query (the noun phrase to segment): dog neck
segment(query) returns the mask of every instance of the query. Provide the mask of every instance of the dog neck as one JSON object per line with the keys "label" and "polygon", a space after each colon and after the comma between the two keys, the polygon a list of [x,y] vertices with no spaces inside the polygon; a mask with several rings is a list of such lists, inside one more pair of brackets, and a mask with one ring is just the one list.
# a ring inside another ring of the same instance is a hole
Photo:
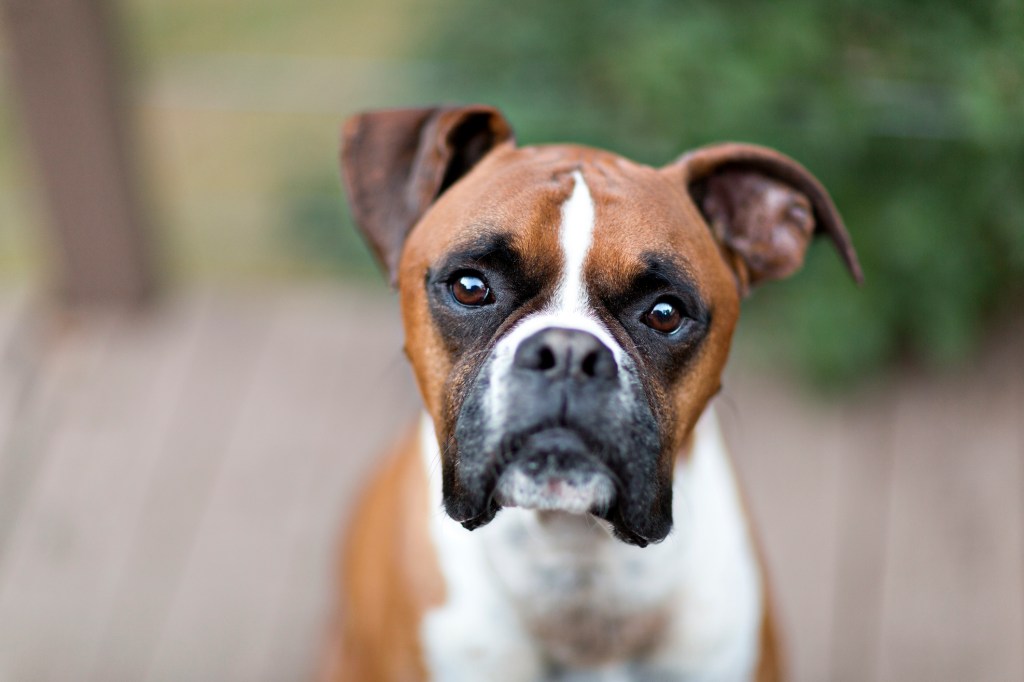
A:
{"label": "dog neck", "polygon": [[687,674],[696,679],[743,679],[756,663],[763,612],[762,581],[741,501],[714,413],[708,408],[695,429],[691,454],[678,460],[673,483],[674,530],[664,542],[641,549],[615,540],[607,524],[593,516],[512,508],[501,510],[489,526],[469,532],[443,514],[439,454],[431,420],[425,416],[421,428],[421,447],[431,486],[430,532],[446,582],[447,600],[425,618],[421,632],[428,664],[437,679],[460,680],[456,665],[469,651],[487,674],[476,679],[558,679],[559,671],[624,669],[649,676]]}

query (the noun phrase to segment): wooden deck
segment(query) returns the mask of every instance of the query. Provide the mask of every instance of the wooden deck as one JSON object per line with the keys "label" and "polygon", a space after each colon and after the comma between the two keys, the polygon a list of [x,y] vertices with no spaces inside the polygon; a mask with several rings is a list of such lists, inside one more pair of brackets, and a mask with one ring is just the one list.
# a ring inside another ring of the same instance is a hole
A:
{"label": "wooden deck", "polygon": [[[142,318],[97,314],[58,318],[43,313],[25,293],[0,292],[0,681],[285,681],[311,678],[326,614],[337,528],[380,448],[404,426],[418,404],[401,351],[395,301],[368,294],[309,288],[291,292],[182,295]],[[1024,354],[1019,330],[988,351],[979,365],[943,379],[909,376],[838,403],[815,399],[776,379],[732,369],[719,408],[765,544],[797,681],[1024,680]]]}

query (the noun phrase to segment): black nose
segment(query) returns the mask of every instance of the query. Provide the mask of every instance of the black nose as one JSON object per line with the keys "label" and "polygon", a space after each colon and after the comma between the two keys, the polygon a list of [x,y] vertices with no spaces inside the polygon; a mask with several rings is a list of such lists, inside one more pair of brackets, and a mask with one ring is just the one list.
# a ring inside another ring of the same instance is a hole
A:
{"label": "black nose", "polygon": [[549,328],[536,333],[524,340],[519,346],[515,354],[513,364],[514,368],[541,373],[551,379],[571,378],[576,379],[610,379],[616,376],[618,368],[612,351],[594,335],[586,331],[560,328]]}

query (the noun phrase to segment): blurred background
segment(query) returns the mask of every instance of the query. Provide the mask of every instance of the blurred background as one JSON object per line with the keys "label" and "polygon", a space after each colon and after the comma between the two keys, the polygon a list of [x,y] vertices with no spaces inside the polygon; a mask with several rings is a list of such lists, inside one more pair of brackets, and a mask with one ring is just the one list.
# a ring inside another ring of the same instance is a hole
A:
{"label": "blurred background", "polygon": [[1024,680],[1024,10],[1018,0],[777,2],[368,0],[1,0],[0,68],[0,680],[298,680],[312,676],[328,615],[338,529],[381,449],[415,413],[418,399],[404,363],[396,302],[352,228],[337,178],[338,129],[343,117],[366,108],[480,101],[503,108],[522,144],[565,141],[599,145],[655,165],[711,140],[741,140],[775,147],[804,163],[831,190],[856,244],[868,281],[855,288],[826,243],[815,246],[801,275],[756,292],[748,301],[719,407],[769,560],[794,675],[797,680]]}

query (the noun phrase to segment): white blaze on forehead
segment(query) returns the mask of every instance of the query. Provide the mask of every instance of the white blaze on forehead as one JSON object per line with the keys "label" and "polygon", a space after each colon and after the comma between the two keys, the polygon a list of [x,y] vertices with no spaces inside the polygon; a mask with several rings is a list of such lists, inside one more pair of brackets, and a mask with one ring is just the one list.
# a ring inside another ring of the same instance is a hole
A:
{"label": "white blaze on forehead", "polygon": [[[559,244],[562,252],[563,269],[551,301],[542,309],[520,320],[496,345],[487,369],[489,387],[484,396],[484,411],[488,416],[490,436],[497,442],[506,419],[509,400],[508,383],[516,351],[521,343],[538,332],[553,327],[582,330],[592,334],[611,350],[620,368],[626,374],[632,374],[632,362],[590,306],[584,281],[584,265],[592,243],[595,224],[595,208],[589,188],[581,172],[577,170],[572,173],[574,183],[570,195],[561,205],[561,223],[559,227]],[[628,379],[621,375],[622,389],[620,396],[625,411],[631,398],[626,388]]]}
{"label": "white blaze on forehead", "polygon": [[555,307],[561,311],[585,312],[587,307],[587,298],[583,278],[583,270],[586,257],[592,244],[595,220],[594,204],[588,187],[580,171],[573,171],[574,186],[571,195],[563,205],[561,213],[560,241],[564,262],[564,271],[555,296]]}

